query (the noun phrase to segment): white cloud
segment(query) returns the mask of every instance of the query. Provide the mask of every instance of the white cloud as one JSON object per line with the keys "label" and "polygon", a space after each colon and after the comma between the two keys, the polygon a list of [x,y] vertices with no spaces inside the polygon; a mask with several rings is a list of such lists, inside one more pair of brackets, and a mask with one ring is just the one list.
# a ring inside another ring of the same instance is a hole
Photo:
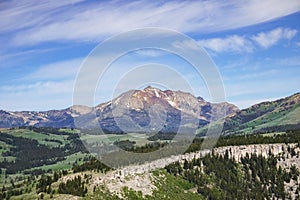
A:
{"label": "white cloud", "polygon": [[[63,92],[70,86],[70,81],[66,82],[55,82],[47,81],[45,82],[37,82],[29,84],[24,84],[16,85],[12,86],[12,85],[1,86],[0,89],[2,91],[3,91],[16,94],[25,94],[30,91],[33,91],[37,93],[44,92],[45,92],[45,88],[49,94],[53,94]],[[62,90],[58,90],[58,88],[64,89]],[[51,90],[47,90],[50,89],[51,87]]]}
{"label": "white cloud", "polygon": [[264,48],[268,48],[274,45],[283,39],[290,40],[296,35],[298,31],[294,29],[278,27],[278,28],[272,30],[267,32],[262,32],[255,35],[245,36],[234,35],[223,38],[214,38],[199,40],[198,43],[205,48],[213,51],[218,53],[223,52],[236,52],[234,53],[252,52],[256,48],[255,43],[259,46]]}
{"label": "white cloud", "polygon": [[44,66],[39,67],[37,70],[25,77],[23,78],[26,80],[50,80],[71,79],[75,79],[77,73],[84,58],[78,58],[74,59],[68,60],[49,64]]}
{"label": "white cloud", "polygon": [[[269,70],[255,73],[251,73],[245,74],[239,76],[234,80],[251,80],[251,79],[253,80],[259,78],[271,77],[280,73],[280,70],[276,69],[273,69]],[[229,77],[228,79],[230,79]]]}
{"label": "white cloud", "polygon": [[284,39],[290,40],[291,39],[297,34],[297,30],[288,28],[277,28],[273,30],[268,32],[262,32],[252,37],[252,41],[253,39],[257,44],[261,46],[261,47],[268,48],[274,45],[281,40]]}
{"label": "white cloud", "polygon": [[161,50],[155,49],[142,49],[140,50],[134,51],[134,53],[140,56],[145,57],[157,57],[162,56],[166,54],[167,53]]}
{"label": "white cloud", "polygon": [[[0,22],[1,32],[4,32],[16,30],[23,28],[27,28],[39,25],[44,24],[50,21],[49,14],[55,14],[55,10],[69,6],[75,5],[76,4],[85,0],[62,0],[58,1],[32,0],[21,0],[23,1],[15,0],[11,0],[9,1],[5,1],[1,2],[1,7],[0,14],[1,18]],[[60,19],[63,20],[63,18]]]}
{"label": "white cloud", "polygon": [[273,59],[272,62],[276,65],[278,65],[282,67],[300,67],[300,57],[298,56],[292,56],[294,57],[289,57],[278,59]]}
{"label": "white cloud", "polygon": [[225,38],[217,38],[202,40],[198,40],[199,44],[205,48],[207,48],[216,52],[250,52],[253,50],[253,46],[251,42],[243,36],[233,35],[234,36],[229,36]]}
{"label": "white cloud", "polygon": [[62,4],[55,5],[51,3],[47,4],[39,1],[28,1],[26,5],[14,4],[7,3],[9,7],[0,12],[1,16],[6,16],[1,20],[0,25],[4,31],[11,30],[17,30],[21,31],[14,37],[14,44],[19,45],[28,45],[48,41],[61,41],[65,40],[88,41],[98,41],[117,33],[137,28],[150,27],[160,27],[174,29],[186,33],[198,32],[202,33],[233,29],[256,24],[264,22],[294,13],[300,10],[300,2],[297,0],[283,1],[279,0],[251,1],[218,1],[169,1],[165,2],[161,1],[137,1],[125,3],[120,1],[104,2],[96,2],[79,3],[74,6],[69,6],[64,0]]}
{"label": "white cloud", "polygon": [[172,46],[176,48],[176,49],[180,49],[185,51],[190,49],[191,50],[198,50],[199,48],[199,47],[196,43],[196,42],[191,41],[193,40],[184,40],[182,41],[176,41],[172,43]]}

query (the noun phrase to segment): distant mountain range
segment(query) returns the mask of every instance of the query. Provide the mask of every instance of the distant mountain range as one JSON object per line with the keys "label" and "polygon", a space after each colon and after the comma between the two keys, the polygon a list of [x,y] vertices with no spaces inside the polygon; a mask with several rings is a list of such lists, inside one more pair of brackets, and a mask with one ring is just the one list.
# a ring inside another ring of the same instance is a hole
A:
{"label": "distant mountain range", "polygon": [[177,131],[179,124],[184,127],[189,128],[196,128],[204,126],[226,115],[235,113],[239,110],[237,106],[226,102],[220,103],[211,103],[206,101],[200,97],[196,97],[189,93],[180,91],[162,90],[148,86],[142,90],[131,90],[124,93],[109,102],[103,103],[93,108],[82,106],[74,106],[61,110],[53,110],[40,112],[30,111],[12,112],[0,110],[0,127],[16,127],[25,126],[48,127],[60,128],[61,127],[73,128],[78,127],[92,128],[100,125],[104,132],[112,132],[116,133],[129,132],[150,132],[154,131],[171,132]]}
{"label": "distant mountain range", "polygon": [[41,112],[30,111],[12,112],[0,110],[0,127],[4,128],[25,126],[48,127],[60,128],[64,127],[69,128],[81,128],[92,129],[100,126],[104,132],[111,133],[138,132],[176,132],[180,125],[188,130],[203,127],[211,123],[217,123],[218,119],[225,117],[224,134],[239,133],[240,131],[251,132],[266,130],[270,127],[277,127],[287,125],[296,125],[300,124],[300,109],[299,105],[300,99],[300,94],[298,93],[286,98],[281,99],[274,101],[260,103],[243,110],[239,110],[237,106],[226,102],[220,103],[211,103],[206,101],[200,97],[196,97],[189,93],[180,91],[162,90],[149,86],[142,90],[131,90],[124,93],[112,100],[92,108],[84,106],[74,106],[61,110],[53,110]]}

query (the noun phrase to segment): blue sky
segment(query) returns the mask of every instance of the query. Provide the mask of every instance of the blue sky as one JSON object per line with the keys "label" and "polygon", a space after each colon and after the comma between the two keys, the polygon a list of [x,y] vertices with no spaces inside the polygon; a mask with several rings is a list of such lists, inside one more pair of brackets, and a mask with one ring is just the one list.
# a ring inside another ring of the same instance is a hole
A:
{"label": "blue sky", "polygon": [[[192,38],[207,51],[215,63],[223,79],[227,100],[243,108],[262,101],[271,100],[290,95],[299,91],[300,79],[300,2],[296,0],[283,1],[279,0],[251,1],[102,1],[68,0],[55,1],[25,0],[12,0],[0,2],[0,71],[0,109],[9,110],[42,110],[66,108],[72,104],[72,97],[74,82],[80,66],[84,60],[97,45],[108,38],[120,33],[134,29],[148,27],[157,27],[171,29],[181,32]],[[186,77],[190,77],[190,82],[196,89],[195,94],[210,100],[209,94],[205,89],[203,81],[194,77],[188,65],[176,57],[163,52],[149,51],[131,54],[115,63],[112,69],[110,81],[117,80],[117,72],[122,73],[121,67],[155,62],[172,66]],[[96,98],[96,102],[102,102],[110,99],[109,87],[103,89]],[[113,83],[107,81],[106,86]]]}

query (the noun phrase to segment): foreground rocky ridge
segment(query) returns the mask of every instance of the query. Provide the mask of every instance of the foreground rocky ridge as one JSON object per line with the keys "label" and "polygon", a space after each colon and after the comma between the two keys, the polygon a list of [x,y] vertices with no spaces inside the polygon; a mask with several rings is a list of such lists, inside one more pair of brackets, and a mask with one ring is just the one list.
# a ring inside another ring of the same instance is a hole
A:
{"label": "foreground rocky ridge", "polygon": [[[139,165],[133,165],[125,167],[109,172],[105,174],[89,172],[83,172],[70,175],[64,177],[59,181],[64,182],[77,176],[88,176],[92,177],[89,182],[89,186],[90,190],[104,186],[112,193],[117,195],[118,197],[122,198],[124,186],[135,191],[139,191],[144,195],[151,195],[156,188],[155,184],[156,177],[151,173],[155,170],[161,169],[173,163],[178,162],[183,166],[186,161],[191,162],[195,159],[202,158],[206,155],[211,154],[221,156],[228,156],[229,159],[233,159],[237,162],[241,162],[241,159],[247,156],[260,155],[267,157],[271,155],[275,156],[278,161],[276,166],[288,171],[294,166],[299,170],[300,168],[300,147],[296,144],[289,144],[280,143],[276,144],[259,144],[235,146],[230,146],[214,148],[213,150],[205,150],[164,158],[143,164]],[[286,193],[290,195],[291,199],[296,199],[296,192],[300,182],[300,178],[299,175],[297,180],[292,180],[289,182],[285,182],[284,188]]]}

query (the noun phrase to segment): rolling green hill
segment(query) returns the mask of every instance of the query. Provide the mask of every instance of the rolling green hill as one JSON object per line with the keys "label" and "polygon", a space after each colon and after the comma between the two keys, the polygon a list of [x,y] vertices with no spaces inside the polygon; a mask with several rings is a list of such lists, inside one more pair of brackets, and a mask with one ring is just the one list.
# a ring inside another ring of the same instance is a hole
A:
{"label": "rolling green hill", "polygon": [[298,129],[300,125],[300,93],[293,94],[294,95],[274,101],[269,101],[260,103],[252,106],[246,109],[241,110],[234,114],[226,117],[223,130],[223,134],[227,135],[230,134],[237,134],[241,133],[245,134],[250,133],[260,133],[281,131],[285,131],[293,129]]}

